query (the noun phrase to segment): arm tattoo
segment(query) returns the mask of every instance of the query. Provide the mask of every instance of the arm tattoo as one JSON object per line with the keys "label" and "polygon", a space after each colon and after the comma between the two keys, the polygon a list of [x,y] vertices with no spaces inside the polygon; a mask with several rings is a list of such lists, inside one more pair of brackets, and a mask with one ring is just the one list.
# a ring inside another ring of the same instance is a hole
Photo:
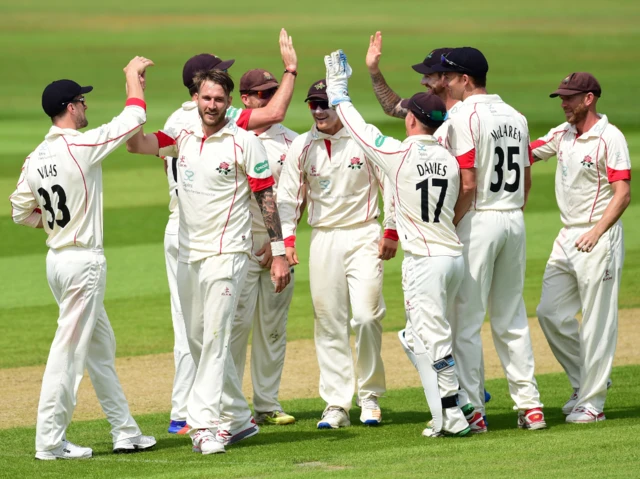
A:
{"label": "arm tattoo", "polygon": [[265,189],[254,193],[254,195],[260,208],[264,222],[270,238],[270,242],[283,241],[283,237],[281,224],[273,193],[273,187],[269,187]]}
{"label": "arm tattoo", "polygon": [[374,91],[378,101],[386,114],[398,118],[405,118],[407,115],[408,109],[402,108],[400,104],[402,100],[387,84],[381,72],[375,74],[371,74],[371,78]]}

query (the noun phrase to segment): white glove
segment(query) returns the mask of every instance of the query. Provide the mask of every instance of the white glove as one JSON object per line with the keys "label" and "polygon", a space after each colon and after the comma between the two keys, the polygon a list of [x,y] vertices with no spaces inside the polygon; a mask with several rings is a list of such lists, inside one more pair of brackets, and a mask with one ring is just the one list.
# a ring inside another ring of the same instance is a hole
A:
{"label": "white glove", "polygon": [[325,57],[327,89],[327,94],[330,106],[334,107],[343,102],[351,102],[348,92],[348,80],[353,71],[347,61],[347,57],[342,50],[338,50]]}

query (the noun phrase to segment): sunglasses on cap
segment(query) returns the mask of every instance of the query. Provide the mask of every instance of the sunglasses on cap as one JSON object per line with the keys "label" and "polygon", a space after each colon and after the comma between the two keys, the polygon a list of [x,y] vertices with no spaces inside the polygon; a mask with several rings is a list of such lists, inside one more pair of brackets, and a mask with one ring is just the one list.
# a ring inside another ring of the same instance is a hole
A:
{"label": "sunglasses on cap", "polygon": [[249,91],[243,92],[243,93],[255,95],[260,99],[269,99],[273,97],[277,91],[277,88],[272,88],[272,89],[256,91]]}
{"label": "sunglasses on cap", "polygon": [[318,109],[325,110],[329,109],[329,105],[328,101],[318,100],[310,100],[308,103],[310,110],[314,111]]}
{"label": "sunglasses on cap", "polygon": [[444,66],[449,66],[449,67],[468,72],[471,72],[471,70],[452,61],[448,59],[446,55],[442,53],[441,58],[441,64]]}
{"label": "sunglasses on cap", "polygon": [[429,113],[425,112],[416,102],[412,100],[412,104],[427,118],[434,121],[444,122],[448,117],[448,112],[443,113],[438,110],[433,110]]}

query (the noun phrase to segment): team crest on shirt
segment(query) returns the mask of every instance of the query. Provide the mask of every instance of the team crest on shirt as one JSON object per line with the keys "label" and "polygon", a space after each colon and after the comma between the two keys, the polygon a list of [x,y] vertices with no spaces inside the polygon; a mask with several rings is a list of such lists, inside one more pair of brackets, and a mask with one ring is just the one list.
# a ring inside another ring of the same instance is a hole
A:
{"label": "team crest on shirt", "polygon": [[613,279],[612,275],[611,275],[609,270],[607,269],[603,278],[603,282],[612,280]]}
{"label": "team crest on shirt", "polygon": [[178,166],[183,168],[188,166],[187,165],[186,160],[184,155],[181,155],[179,159],[179,161]]}
{"label": "team crest on shirt", "polygon": [[350,164],[347,166],[353,170],[358,169],[359,171],[363,165],[362,161],[359,158],[355,157],[350,160]]}
{"label": "team crest on shirt", "polygon": [[283,165],[286,158],[286,154],[282,154],[280,157],[280,158],[277,163],[282,166]]}
{"label": "team crest on shirt", "polygon": [[586,156],[585,156],[581,163],[583,166],[584,167],[590,169],[593,165],[592,158],[588,155]]}
{"label": "team crest on shirt", "polygon": [[230,170],[230,166],[228,163],[224,162],[222,162],[216,170],[220,174],[228,175],[228,174]]}
{"label": "team crest on shirt", "polygon": [[411,300],[407,300],[409,299],[405,300],[405,310],[408,312],[413,310],[414,308],[410,301]]}

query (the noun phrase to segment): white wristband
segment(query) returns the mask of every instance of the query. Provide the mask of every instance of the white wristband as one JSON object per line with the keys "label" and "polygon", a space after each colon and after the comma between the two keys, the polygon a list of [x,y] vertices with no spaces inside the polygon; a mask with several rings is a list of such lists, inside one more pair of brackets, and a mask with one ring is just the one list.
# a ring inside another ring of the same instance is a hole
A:
{"label": "white wristband", "polygon": [[275,242],[271,242],[271,248],[272,256],[283,256],[286,254],[285,245],[284,241],[279,241]]}

